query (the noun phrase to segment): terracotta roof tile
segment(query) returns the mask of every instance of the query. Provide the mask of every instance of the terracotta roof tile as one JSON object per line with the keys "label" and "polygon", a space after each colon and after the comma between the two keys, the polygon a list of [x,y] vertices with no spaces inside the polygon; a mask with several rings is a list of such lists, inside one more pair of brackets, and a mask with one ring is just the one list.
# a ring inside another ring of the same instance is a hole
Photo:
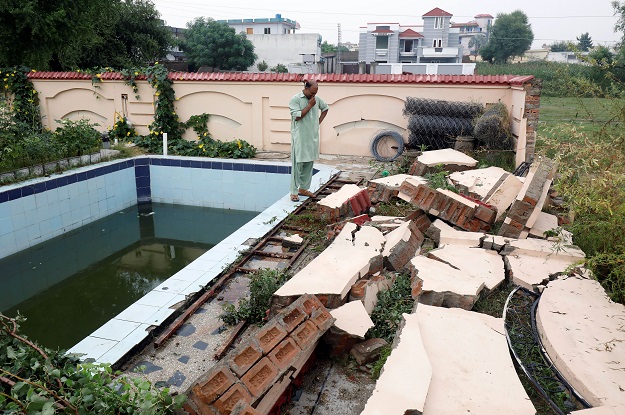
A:
{"label": "terracotta roof tile", "polygon": [[399,34],[399,38],[422,38],[425,37],[421,34],[411,29],[407,29]]}
{"label": "terracotta roof tile", "polygon": [[[501,85],[521,85],[533,79],[533,76],[501,75],[453,75],[391,74],[306,74],[308,75],[289,73],[249,73],[237,72],[203,73],[171,72],[168,77],[175,82],[203,81],[212,82],[301,82],[305,79],[313,79],[320,82],[337,83],[396,83],[419,84],[478,84]],[[92,75],[78,72],[32,72],[27,76],[31,79],[41,80],[45,79],[56,80],[91,80]],[[123,80],[123,76],[119,73],[106,73],[102,75],[102,80]]]}
{"label": "terracotta roof tile", "polygon": [[437,7],[436,7],[422,16],[423,17],[449,17],[453,16],[452,14],[441,9]]}
{"label": "terracotta roof tile", "polygon": [[473,17],[476,18],[492,18],[490,19],[495,18],[492,15],[488,14],[479,14]]}

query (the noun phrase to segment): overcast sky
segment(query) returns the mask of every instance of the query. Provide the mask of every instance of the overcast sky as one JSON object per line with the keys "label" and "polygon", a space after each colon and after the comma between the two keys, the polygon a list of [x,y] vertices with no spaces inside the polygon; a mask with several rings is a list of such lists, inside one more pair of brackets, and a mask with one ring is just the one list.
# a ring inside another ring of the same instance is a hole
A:
{"label": "overcast sky", "polygon": [[612,45],[621,38],[613,29],[617,19],[614,15],[610,0],[583,1],[579,0],[484,0],[478,1],[440,0],[436,1],[422,0],[403,1],[398,0],[386,2],[378,0],[325,0],[303,1],[270,0],[262,2],[257,0],[238,0],[214,2],[198,0],[152,0],[168,26],[185,27],[186,23],[200,16],[211,17],[217,20],[226,19],[261,18],[273,17],[277,14],[298,22],[302,28],[296,33],[318,33],[330,43],[336,44],[338,39],[337,23],[341,23],[342,41],[357,43],[360,27],[370,23],[384,22],[422,25],[421,16],[437,6],[453,15],[452,21],[457,23],[471,21],[476,14],[490,14],[495,17],[500,13],[509,13],[520,8],[529,18],[535,38],[532,48],[558,41],[574,41],[582,33],[588,32],[595,45]]}

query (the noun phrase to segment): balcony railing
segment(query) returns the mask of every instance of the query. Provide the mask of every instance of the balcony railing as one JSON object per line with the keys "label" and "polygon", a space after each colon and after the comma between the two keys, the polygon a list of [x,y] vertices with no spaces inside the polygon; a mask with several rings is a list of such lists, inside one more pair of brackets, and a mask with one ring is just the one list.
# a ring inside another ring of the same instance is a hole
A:
{"label": "balcony railing", "polygon": [[458,55],[459,48],[455,47],[448,47],[436,48],[433,47],[429,48],[423,48],[423,57],[454,57]]}
{"label": "balcony railing", "polygon": [[388,49],[375,49],[375,53],[376,57],[384,56],[388,56]]}

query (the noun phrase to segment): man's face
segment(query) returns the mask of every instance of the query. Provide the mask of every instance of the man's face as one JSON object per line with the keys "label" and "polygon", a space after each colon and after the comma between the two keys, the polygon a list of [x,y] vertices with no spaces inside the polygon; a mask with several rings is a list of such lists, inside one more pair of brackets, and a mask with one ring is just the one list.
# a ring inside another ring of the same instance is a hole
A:
{"label": "man's face", "polygon": [[318,91],[318,85],[312,85],[308,88],[305,88],[304,95],[305,93],[306,97],[310,99],[316,95]]}

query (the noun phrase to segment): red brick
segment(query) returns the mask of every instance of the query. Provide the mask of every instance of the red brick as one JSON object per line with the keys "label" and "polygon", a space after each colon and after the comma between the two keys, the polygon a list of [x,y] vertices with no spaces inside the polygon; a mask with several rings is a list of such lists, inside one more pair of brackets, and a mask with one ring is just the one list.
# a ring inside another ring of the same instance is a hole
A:
{"label": "red brick", "polygon": [[415,186],[415,185],[406,181],[404,181],[400,187],[399,192],[405,195],[411,200],[413,200],[419,190],[419,186]]}
{"label": "red brick", "polygon": [[492,223],[495,221],[496,215],[496,211],[481,205],[478,205],[474,215],[477,218],[487,223]]}
{"label": "red brick", "polygon": [[274,348],[268,356],[272,363],[274,363],[280,371],[287,369],[295,358],[301,352],[301,348],[297,345],[293,339],[288,337],[279,344],[279,345]]}
{"label": "red brick", "polygon": [[184,410],[190,415],[218,415],[215,409],[209,405],[205,403],[192,391],[188,394],[188,398],[183,407]]}
{"label": "red brick", "polygon": [[324,308],[322,309],[315,310],[311,316],[311,319],[319,329],[322,333],[326,331],[333,325],[335,320],[329,312]]}
{"label": "red brick", "polygon": [[302,302],[296,301],[295,303],[290,305],[287,309],[281,311],[276,318],[278,322],[282,325],[288,333],[292,332],[299,324],[307,318],[307,313],[297,305]]}
{"label": "red brick", "polygon": [[349,297],[350,295],[350,301],[358,300],[362,300],[364,298],[365,294],[365,288],[369,282],[369,280],[367,279],[360,279],[354,284],[350,290]]}
{"label": "red brick", "polygon": [[302,302],[302,307],[306,313],[306,314],[310,316],[314,310],[318,309],[323,307],[323,305],[318,298],[314,295],[305,295]]}
{"label": "red brick", "polygon": [[262,413],[253,408],[251,405],[243,401],[239,401],[232,410],[230,415],[262,415]]}
{"label": "red brick", "polygon": [[252,397],[243,385],[239,383],[237,383],[234,385],[212,404],[222,415],[231,415],[232,409],[236,406],[238,402],[243,401],[249,404],[252,400]]}
{"label": "red brick", "polygon": [[251,338],[246,342],[238,347],[234,353],[234,356],[228,363],[232,371],[239,377],[243,376],[263,355],[263,352],[257,343],[255,339]]}
{"label": "red brick", "polygon": [[284,328],[274,319],[261,328],[257,333],[255,337],[260,347],[264,354],[268,353],[281,341],[285,338],[288,334]]}
{"label": "red brick", "polygon": [[215,401],[218,397],[235,383],[237,379],[233,373],[224,364],[214,367],[202,377],[202,380],[197,383],[192,389],[193,391],[202,402],[209,404]]}
{"label": "red brick", "polygon": [[294,369],[290,369],[273,384],[269,390],[256,405],[256,408],[259,413],[266,414],[272,413],[272,410],[288,388],[292,381]]}
{"label": "red brick", "polygon": [[258,398],[267,391],[278,375],[278,368],[266,357],[264,357],[245,374],[241,379],[248,390],[254,398]]}
{"label": "red brick", "polygon": [[319,330],[315,324],[311,321],[307,320],[294,331],[291,336],[303,350],[310,347],[319,336]]}

